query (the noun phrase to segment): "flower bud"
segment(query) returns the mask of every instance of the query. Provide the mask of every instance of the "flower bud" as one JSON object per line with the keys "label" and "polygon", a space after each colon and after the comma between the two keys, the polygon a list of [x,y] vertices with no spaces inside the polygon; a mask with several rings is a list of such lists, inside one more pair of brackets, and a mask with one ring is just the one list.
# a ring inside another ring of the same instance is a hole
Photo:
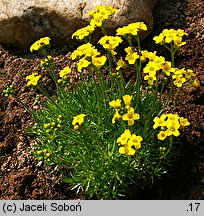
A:
{"label": "flower bud", "polygon": [[56,123],[55,122],[51,122],[51,126],[54,127]]}
{"label": "flower bud", "polygon": [[46,148],[45,150],[44,148],[43,153],[46,154],[48,150]]}
{"label": "flower bud", "polygon": [[52,131],[49,129],[48,129],[44,132],[49,133]]}
{"label": "flower bud", "polygon": [[50,157],[51,154],[49,153],[48,153],[45,155],[47,158]]}
{"label": "flower bud", "polygon": [[44,152],[41,150],[40,150],[36,152],[38,153],[36,154],[40,155]]}
{"label": "flower bud", "polygon": [[74,125],[74,130],[77,130],[81,127],[79,125]]}

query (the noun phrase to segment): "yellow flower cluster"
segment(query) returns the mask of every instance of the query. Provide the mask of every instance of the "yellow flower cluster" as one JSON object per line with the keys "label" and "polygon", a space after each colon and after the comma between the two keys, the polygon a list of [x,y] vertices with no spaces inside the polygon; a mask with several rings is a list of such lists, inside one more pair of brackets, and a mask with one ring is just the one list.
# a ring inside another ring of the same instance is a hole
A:
{"label": "yellow flower cluster", "polygon": [[80,58],[79,62],[77,64],[77,68],[78,72],[81,72],[83,68],[87,68],[91,63],[98,68],[102,67],[105,63],[107,59],[106,56],[100,56],[100,52],[91,44],[89,43],[87,43],[80,46],[73,52],[71,56],[72,60],[74,60],[78,58]]}
{"label": "yellow flower cluster", "polygon": [[106,49],[110,51],[112,55],[116,55],[117,54],[114,50],[121,42],[122,44],[122,40],[121,37],[117,36],[108,36],[106,35],[102,37],[98,42],[100,44]]}
{"label": "yellow flower cluster", "polygon": [[26,80],[30,80],[27,82],[27,86],[34,85],[32,86],[36,86],[38,82],[38,81],[41,77],[42,76],[37,74],[39,73],[35,72],[33,73],[32,74],[27,76],[26,79]]}
{"label": "yellow flower cluster", "polygon": [[149,60],[145,67],[143,69],[143,73],[148,74],[144,76],[144,80],[147,80],[149,85],[153,85],[154,81],[156,80],[159,73],[157,72],[161,71],[167,76],[171,76],[174,81],[174,85],[178,87],[182,87],[183,83],[184,83],[189,79],[194,76],[196,76],[194,72],[190,69],[184,69],[186,68],[180,69],[176,68],[172,68],[171,62],[165,60],[165,58],[161,56],[157,56],[156,53],[157,52],[149,52],[145,50],[143,51],[141,51],[141,55],[140,59],[143,61]]}
{"label": "yellow flower cluster", "polygon": [[153,128],[155,129],[159,127],[161,127],[162,130],[160,132],[157,136],[159,140],[163,140],[167,137],[172,135],[177,137],[178,136],[180,135],[179,128],[184,127],[190,125],[190,124],[186,118],[180,117],[176,114],[162,114],[160,117],[156,117],[153,119],[154,123]]}
{"label": "yellow flower cluster", "polygon": [[146,65],[146,66],[143,71],[144,73],[148,73],[149,74],[144,76],[144,80],[147,80],[149,85],[153,85],[153,83],[156,79],[156,73],[158,69],[156,68],[158,68],[156,63],[152,61],[150,62]]}
{"label": "yellow flower cluster", "polygon": [[[146,65],[143,70],[143,73],[148,74],[144,76],[144,80],[147,80],[149,85],[153,85],[153,84],[157,77],[157,72],[163,68],[163,66],[166,62],[164,57],[160,56],[156,56],[156,53],[150,53],[151,61],[149,61]],[[148,58],[148,55],[144,54],[147,56],[144,56],[142,55],[143,58]]]}
{"label": "yellow flower cluster", "polygon": [[121,133],[121,136],[117,139],[117,143],[119,143],[122,145],[119,149],[119,152],[120,154],[133,155],[135,154],[137,150],[141,148],[141,141],[144,139],[140,136],[136,136],[135,134],[131,134],[130,130],[128,129],[126,129],[122,135]]}
{"label": "yellow flower cluster", "polygon": [[32,52],[35,50],[36,51],[40,49],[45,47],[46,46],[50,44],[50,38],[49,37],[45,37],[43,38],[42,38],[37,41],[33,44],[31,45],[30,50]]}
{"label": "yellow flower cluster", "polygon": [[46,133],[49,133],[54,131],[54,132],[58,130],[58,128],[61,128],[62,126],[63,121],[62,120],[63,115],[62,117],[62,115],[58,115],[58,117],[56,121],[57,122],[53,121],[49,123],[45,123],[43,126],[45,130]]}
{"label": "yellow flower cluster", "polygon": [[103,55],[103,56],[96,57],[92,58],[92,63],[95,67],[99,68],[103,66],[105,63],[107,59],[106,56]]}
{"label": "yellow flower cluster", "polygon": [[123,97],[123,101],[125,105],[125,107],[127,111],[128,112],[122,115],[121,110],[119,110],[121,107],[121,100],[119,99],[114,100],[110,102],[109,103],[110,106],[114,108],[115,108],[116,111],[114,115],[113,116],[112,121],[113,125],[117,119],[121,119],[121,117],[123,121],[127,121],[128,122],[128,126],[132,126],[134,123],[134,121],[139,119],[140,117],[140,115],[139,114],[134,112],[134,108],[132,107],[131,106],[131,101],[133,96],[128,95],[124,95]]}
{"label": "yellow flower cluster", "polygon": [[97,5],[94,10],[91,11],[86,14],[93,17],[92,18],[90,22],[91,27],[92,26],[96,26],[100,27],[103,23],[103,21],[108,19],[109,17],[110,16],[117,12],[119,10],[111,7],[112,6],[106,5],[101,6]]}
{"label": "yellow flower cluster", "polygon": [[177,29],[179,30],[169,29],[165,29],[158,35],[160,36],[156,36],[152,39],[156,42],[155,43],[163,45],[161,44],[168,44],[172,43],[174,47],[175,48],[177,49],[182,46],[186,44],[187,43],[182,41],[182,37],[185,35],[187,35],[188,34],[183,31],[185,30]]}
{"label": "yellow flower cluster", "polygon": [[91,43],[87,43],[85,44],[84,44],[78,47],[71,55],[72,60],[73,60],[84,57],[85,58],[95,56],[93,57],[100,55],[100,51],[99,53],[96,48]]}
{"label": "yellow flower cluster", "polygon": [[74,117],[73,118],[72,125],[74,125],[74,130],[78,130],[80,127],[84,122],[84,117],[87,115],[83,114],[80,114]]}
{"label": "yellow flower cluster", "polygon": [[171,71],[173,75],[172,76],[173,80],[174,78],[174,85],[176,85],[178,87],[182,87],[183,83],[185,83],[187,80],[188,79],[192,77],[192,76],[196,76],[194,72],[190,69],[188,69],[186,70],[185,68],[181,69],[175,68],[171,68]]}
{"label": "yellow flower cluster", "polygon": [[87,26],[77,30],[77,31],[72,34],[72,38],[76,37],[74,38],[81,40],[88,36],[89,35],[94,32],[95,28],[95,27],[99,26],[98,27],[102,26],[104,20],[108,19],[111,15],[118,11],[117,9],[110,7],[112,6],[105,5],[101,6],[97,5],[94,10],[91,11],[86,14],[87,15],[92,16],[92,19],[90,20],[90,24]]}
{"label": "yellow flower cluster", "polygon": [[75,38],[81,40],[83,39],[89,35],[89,34],[93,33],[93,32],[95,29],[95,27],[91,25],[88,25],[88,26],[78,29],[77,31],[72,34],[72,38],[77,37]]}
{"label": "yellow flower cluster", "polygon": [[152,52],[146,50],[142,50],[141,53],[140,60],[143,61],[150,60],[148,61],[153,61],[155,59],[156,55],[156,51]]}
{"label": "yellow flower cluster", "polygon": [[147,26],[142,22],[138,22],[134,23],[131,23],[128,25],[117,29],[116,32],[117,32],[116,35],[124,36],[128,35],[132,35],[136,36],[138,33],[138,32],[142,30],[145,31],[147,30]]}

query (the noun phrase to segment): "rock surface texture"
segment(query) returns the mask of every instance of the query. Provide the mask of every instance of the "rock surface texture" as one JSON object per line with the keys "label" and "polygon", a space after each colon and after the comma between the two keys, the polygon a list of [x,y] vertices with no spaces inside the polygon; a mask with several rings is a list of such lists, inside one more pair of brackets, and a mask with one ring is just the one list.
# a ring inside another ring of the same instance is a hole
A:
{"label": "rock surface texture", "polygon": [[67,43],[73,32],[79,28],[87,25],[91,18],[85,15],[89,11],[94,9],[96,5],[109,5],[120,10],[114,15],[107,24],[108,28],[112,29],[137,21],[143,21],[148,27],[148,31],[142,37],[146,37],[153,27],[152,10],[157,1],[158,0],[25,0],[0,0],[0,43],[7,43],[17,47],[25,48],[31,45],[33,42],[41,37],[48,36],[52,39],[52,43]]}

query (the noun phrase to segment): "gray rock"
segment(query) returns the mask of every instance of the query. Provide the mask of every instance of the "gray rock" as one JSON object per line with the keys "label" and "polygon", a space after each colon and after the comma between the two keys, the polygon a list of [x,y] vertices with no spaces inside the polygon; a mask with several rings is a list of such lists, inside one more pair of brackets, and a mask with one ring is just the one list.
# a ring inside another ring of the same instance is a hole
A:
{"label": "gray rock", "polygon": [[68,42],[73,32],[82,27],[86,26],[90,20],[90,17],[84,15],[95,7],[97,5],[109,5],[120,10],[112,16],[111,20],[107,22],[107,28],[114,30],[118,27],[137,21],[143,21],[148,26],[148,30],[142,37],[144,38],[149,34],[153,27],[152,10],[157,1],[158,0],[0,0],[0,43],[8,43],[14,46],[24,48],[29,47],[35,40],[48,35],[52,40],[52,44],[64,44]]}

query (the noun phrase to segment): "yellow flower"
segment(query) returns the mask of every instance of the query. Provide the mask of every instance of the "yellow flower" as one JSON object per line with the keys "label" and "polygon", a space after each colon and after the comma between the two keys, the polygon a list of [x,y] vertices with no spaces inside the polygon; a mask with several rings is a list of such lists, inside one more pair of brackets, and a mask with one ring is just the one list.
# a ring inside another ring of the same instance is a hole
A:
{"label": "yellow flower", "polygon": [[152,61],[148,62],[148,63],[143,70],[144,73],[149,73],[150,76],[155,76],[157,71],[160,70],[160,66],[154,61]]}
{"label": "yellow flower", "polygon": [[164,140],[167,136],[166,131],[160,131],[160,132],[157,136],[158,139],[160,140]]}
{"label": "yellow flower", "polygon": [[181,37],[185,35],[188,35],[185,31],[181,29],[177,29],[177,33],[179,37]]}
{"label": "yellow flower", "polygon": [[171,62],[167,61],[166,60],[162,66],[162,70],[165,74],[166,76],[170,76],[171,68]]}
{"label": "yellow flower", "polygon": [[117,100],[111,100],[113,101],[109,102],[109,105],[114,108],[117,109],[121,107],[121,100],[119,99],[115,99]]}
{"label": "yellow flower", "polygon": [[35,72],[35,73],[32,74],[26,77],[26,80],[29,80],[27,84],[27,86],[34,85],[32,86],[36,86],[38,82],[39,78],[40,80],[41,75],[37,75],[39,74]]}
{"label": "yellow flower", "polygon": [[169,122],[169,118],[166,122],[166,126],[167,128],[166,132],[167,136],[171,136],[172,135],[176,136],[176,137],[180,135],[180,132],[177,130],[180,128],[180,124],[178,120],[170,121]]}
{"label": "yellow flower", "polygon": [[131,101],[133,96],[128,95],[124,95],[123,98],[123,100],[125,104],[127,109],[129,109],[131,105]]}
{"label": "yellow flower", "polygon": [[96,10],[94,9],[90,11],[85,14],[85,16],[89,15],[87,16],[93,16],[96,12]]}
{"label": "yellow flower", "polygon": [[197,77],[196,77],[194,81],[190,83],[190,86],[195,87],[196,87],[200,86],[200,82]]}
{"label": "yellow flower", "polygon": [[61,78],[70,73],[71,73],[71,70],[68,66],[66,67],[62,70],[59,72],[59,75]]}
{"label": "yellow flower", "polygon": [[141,141],[144,139],[140,136],[136,136],[135,134],[132,134],[131,138],[129,140],[127,145],[131,147],[135,147],[133,148],[137,149],[141,148]]}
{"label": "yellow flower", "polygon": [[136,22],[138,23],[133,23],[133,25],[131,24],[129,24],[129,26],[133,27],[134,30],[134,27],[139,29],[140,30],[146,31],[147,29],[146,23],[145,25],[144,22]]}
{"label": "yellow flower", "polygon": [[129,64],[135,64],[135,62],[138,58],[139,59],[140,56],[136,53],[138,52],[134,52],[132,49],[132,47],[129,47],[125,48],[125,50],[127,54],[125,58],[125,60],[127,60]]}
{"label": "yellow flower", "polygon": [[127,34],[130,34],[129,30],[127,26],[123,26],[125,27],[121,27],[116,30],[117,33],[115,34],[118,35],[123,36]]}
{"label": "yellow flower", "polygon": [[175,30],[171,29],[167,30],[168,29],[164,29],[163,34],[165,35],[164,42],[167,43],[171,43],[173,41],[178,40],[178,37]]}
{"label": "yellow flower", "polygon": [[176,38],[178,39],[174,39],[174,45],[176,49],[177,47],[177,49],[182,46],[186,44],[186,42],[183,42],[181,37]]}
{"label": "yellow flower", "polygon": [[106,9],[104,6],[103,8],[99,8],[98,13],[99,14],[103,17],[103,20],[109,19],[108,18],[110,14]]}
{"label": "yellow flower", "polygon": [[162,56],[155,56],[154,61],[158,68],[158,70],[162,68],[162,66],[165,62],[165,58]]}
{"label": "yellow flower", "polygon": [[84,55],[85,54],[81,51],[77,49],[77,50],[74,51],[71,55],[72,60],[74,60]]}
{"label": "yellow flower", "polygon": [[128,125],[131,126],[134,124],[134,121],[139,119],[140,117],[140,115],[136,113],[134,113],[134,108],[132,107],[130,107],[127,113],[122,116],[122,120],[127,121],[128,121]]}
{"label": "yellow flower", "polygon": [[196,76],[196,74],[192,71],[194,70],[188,69],[184,72],[184,75],[187,80],[188,79],[194,76]]}
{"label": "yellow flower", "polygon": [[174,125],[173,125],[166,130],[166,135],[169,136],[173,135],[177,137],[177,136],[181,135],[180,134],[179,130],[174,127]]}
{"label": "yellow flower", "polygon": [[46,37],[42,38],[34,43],[32,46],[31,44],[30,51],[33,52],[33,50],[37,50],[36,51],[48,45],[49,45],[50,41],[50,38],[49,37]]}
{"label": "yellow flower", "polygon": [[112,124],[115,124],[115,120],[118,119],[120,119],[122,117],[119,113],[117,109],[116,108],[116,112],[113,116],[112,120]]}
{"label": "yellow flower", "polygon": [[126,68],[126,64],[122,59],[122,58],[121,56],[119,61],[118,59],[116,70],[119,70],[121,68]]}
{"label": "yellow flower", "polygon": [[167,116],[164,114],[163,113],[160,117],[156,117],[152,120],[154,121],[153,129],[156,129],[158,127],[164,127],[166,124],[165,120]]}
{"label": "yellow flower", "polygon": [[90,64],[92,63],[90,62],[84,58],[82,58],[82,60],[81,58],[77,64],[77,68],[78,72],[81,72],[83,68],[87,68],[89,65]]}
{"label": "yellow flower", "polygon": [[119,148],[119,152],[120,154],[133,155],[135,154],[136,150],[131,147],[127,146],[122,146]]}
{"label": "yellow flower", "polygon": [[173,83],[175,83],[173,84],[180,88],[181,86],[182,88],[183,83],[187,82],[186,81],[186,78],[183,77],[175,79]]}
{"label": "yellow flower", "polygon": [[117,143],[121,143],[122,145],[126,145],[128,141],[131,137],[131,133],[129,129],[125,129],[124,133],[122,134],[121,135],[117,140]]}
{"label": "yellow flower", "polygon": [[81,125],[84,121],[84,117],[87,115],[83,114],[80,114],[74,117],[73,118],[72,125]]}
{"label": "yellow flower", "polygon": [[173,73],[172,77],[173,79],[180,78],[182,77],[185,72],[185,71],[184,67],[183,69],[175,68],[171,68],[171,72]]}
{"label": "yellow flower", "polygon": [[156,76],[154,76],[146,75],[145,77],[144,75],[144,80],[147,80],[149,85],[153,85],[154,81],[156,80]]}
{"label": "yellow flower", "polygon": [[102,56],[100,57],[96,57],[92,58],[92,61],[93,65],[94,65],[98,68],[102,67],[105,63],[107,59],[106,56]]}
{"label": "yellow flower", "polygon": [[98,26],[98,27],[102,26],[103,20],[105,19],[103,14],[99,13],[95,13],[93,16],[93,19],[91,19],[90,24],[92,26]]}
{"label": "yellow flower", "polygon": [[179,115],[178,114],[174,114],[170,113],[165,115],[168,117],[167,121],[173,121],[171,122],[175,121],[178,121],[179,119]]}
{"label": "yellow flower", "polygon": [[179,118],[180,126],[183,127],[191,125],[190,124],[190,123],[187,118],[181,117]]}
{"label": "yellow flower", "polygon": [[100,52],[98,52],[98,51],[94,46],[86,50],[83,50],[85,58],[86,57],[91,57],[92,59],[98,56],[99,54],[100,56]]}
{"label": "yellow flower", "polygon": [[160,44],[161,45],[164,41],[164,37],[163,33],[160,33],[159,36],[156,36],[152,39],[154,40],[156,44]]}

